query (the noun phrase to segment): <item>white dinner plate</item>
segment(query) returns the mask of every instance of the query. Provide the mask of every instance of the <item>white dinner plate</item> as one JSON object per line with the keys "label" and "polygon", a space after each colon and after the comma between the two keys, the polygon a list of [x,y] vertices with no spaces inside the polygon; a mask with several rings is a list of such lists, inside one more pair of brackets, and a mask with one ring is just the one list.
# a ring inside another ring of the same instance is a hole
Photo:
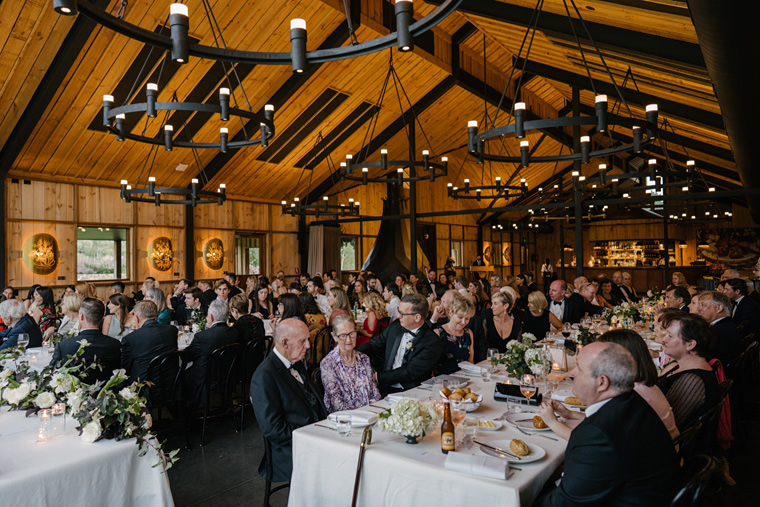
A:
{"label": "white dinner plate", "polygon": [[421,387],[431,389],[433,383],[437,380],[447,380],[449,389],[453,390],[467,386],[469,382],[469,379],[460,376],[452,375],[439,375],[439,376],[428,379],[421,383]]}
{"label": "white dinner plate", "polygon": [[[514,464],[523,464],[532,463],[543,459],[546,455],[546,451],[541,447],[531,443],[525,442],[528,446],[531,452],[526,456],[521,456],[519,460],[513,457],[482,445],[480,447],[481,451],[490,456],[505,459]],[[501,441],[489,442],[489,444],[512,452],[509,447],[510,440],[499,440]]]}
{"label": "white dinner plate", "polygon": [[499,420],[481,419],[475,419],[481,421],[490,421],[495,425],[492,427],[478,425],[477,428],[478,431],[497,431],[504,427],[504,422]]}
{"label": "white dinner plate", "polygon": [[566,407],[570,409],[585,410],[586,406],[584,405],[577,405],[567,404],[564,400],[568,397],[575,396],[569,388],[565,390],[560,390],[553,392],[551,398],[554,400],[559,401]]}
{"label": "white dinner plate", "polygon": [[539,429],[534,426],[532,421],[532,417],[529,419],[523,419],[523,417],[527,417],[524,413],[522,414],[514,414],[514,419],[510,418],[510,422],[521,429],[529,431],[542,432],[547,431],[551,431],[551,428],[548,427]]}
{"label": "white dinner plate", "polygon": [[356,410],[347,410],[332,413],[328,417],[328,421],[335,424],[338,416],[343,414],[352,415],[352,427],[360,428],[377,423],[377,415],[370,411]]}

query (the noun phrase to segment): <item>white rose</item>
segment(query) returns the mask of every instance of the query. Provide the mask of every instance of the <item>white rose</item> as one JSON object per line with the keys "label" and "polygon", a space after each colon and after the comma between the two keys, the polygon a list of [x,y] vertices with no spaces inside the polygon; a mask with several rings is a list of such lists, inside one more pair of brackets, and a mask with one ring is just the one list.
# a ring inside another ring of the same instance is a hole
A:
{"label": "white rose", "polygon": [[79,391],[73,392],[68,394],[67,400],[68,406],[69,404],[70,413],[75,414],[80,410],[82,403],[82,394],[81,390],[77,390]]}
{"label": "white rose", "polygon": [[78,344],[83,347],[87,347],[90,343],[85,339],[84,338],[82,339],[77,341]]}
{"label": "white rose", "polygon": [[200,329],[199,325],[194,323],[192,326],[192,331],[193,333],[197,333],[201,330]]}
{"label": "white rose", "polygon": [[92,443],[96,441],[100,437],[101,433],[101,429],[100,424],[96,421],[92,421],[85,425],[82,431],[82,437],[86,442]]}
{"label": "white rose", "polygon": [[54,394],[50,392],[42,392],[36,396],[34,400],[34,404],[38,407],[42,409],[51,407],[56,401],[56,398]]}
{"label": "white rose", "polygon": [[66,393],[70,391],[72,387],[72,379],[70,375],[55,373],[52,377],[50,382],[50,386],[53,387],[56,393]]}
{"label": "white rose", "polygon": [[3,381],[8,379],[15,372],[9,368],[3,369],[5,370],[0,371],[0,381]]}
{"label": "white rose", "polygon": [[5,399],[12,405],[17,405],[27,397],[31,392],[33,388],[32,384],[26,383],[22,383],[20,386],[14,389],[6,389],[3,394],[4,399]]}
{"label": "white rose", "polygon": [[119,395],[123,398],[127,400],[133,400],[137,398],[137,394],[129,388],[125,387],[119,391]]}

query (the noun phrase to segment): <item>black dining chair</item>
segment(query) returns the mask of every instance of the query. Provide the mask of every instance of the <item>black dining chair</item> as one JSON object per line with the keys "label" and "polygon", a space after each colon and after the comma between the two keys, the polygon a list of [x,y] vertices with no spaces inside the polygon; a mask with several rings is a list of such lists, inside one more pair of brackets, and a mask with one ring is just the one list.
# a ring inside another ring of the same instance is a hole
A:
{"label": "black dining chair", "polygon": [[683,485],[674,497],[671,503],[671,507],[703,507],[723,505],[721,496],[725,488],[725,481],[722,466],[718,460],[711,456],[700,454],[692,457],[686,462],[682,470],[683,480]]}
{"label": "black dining chair", "polygon": [[206,445],[206,428],[208,419],[222,417],[229,414],[233,411],[232,394],[237,378],[237,369],[241,346],[237,342],[219,347],[210,354],[205,380],[205,394],[201,416],[202,422],[201,445]]}
{"label": "black dining chair", "polygon": [[241,432],[244,428],[245,407],[250,404],[250,385],[252,376],[256,369],[265,357],[267,344],[262,336],[258,338],[248,341],[243,348],[239,361],[239,365],[238,370],[240,374],[238,381],[240,392],[239,402],[236,404],[236,408],[240,410],[240,424],[239,429]]}
{"label": "black dining chair", "polygon": [[[289,482],[280,484],[273,488],[272,485],[273,470],[271,445],[268,439],[262,435],[264,450],[264,455],[262,458],[262,462],[264,470],[265,484],[264,500],[263,507],[271,507],[269,501],[272,494],[285,488],[289,488],[290,484]],[[253,399],[251,398],[251,405],[255,407],[253,404]]]}
{"label": "black dining chair", "polygon": [[180,351],[169,351],[154,357],[150,362],[146,376],[146,384],[143,393],[148,401],[148,407],[153,415],[154,427],[160,428],[163,419],[164,409],[168,410],[175,424],[181,426],[187,447],[190,447],[186,416],[182,401],[182,360]]}

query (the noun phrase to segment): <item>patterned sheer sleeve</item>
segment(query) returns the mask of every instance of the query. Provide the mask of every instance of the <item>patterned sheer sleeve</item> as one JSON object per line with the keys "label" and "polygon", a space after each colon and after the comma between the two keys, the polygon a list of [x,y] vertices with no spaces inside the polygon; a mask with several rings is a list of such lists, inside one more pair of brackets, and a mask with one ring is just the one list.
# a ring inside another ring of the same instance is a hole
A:
{"label": "patterned sheer sleeve", "polygon": [[324,403],[328,413],[331,413],[343,409],[344,404],[342,399],[340,385],[339,376],[337,370],[338,365],[333,356],[329,354],[320,362],[320,372],[324,389]]}
{"label": "patterned sheer sleeve", "polygon": [[693,373],[684,373],[675,379],[665,395],[672,407],[677,427],[682,429],[692,421],[698,409],[704,405],[706,398],[706,390],[703,379],[700,376]]}

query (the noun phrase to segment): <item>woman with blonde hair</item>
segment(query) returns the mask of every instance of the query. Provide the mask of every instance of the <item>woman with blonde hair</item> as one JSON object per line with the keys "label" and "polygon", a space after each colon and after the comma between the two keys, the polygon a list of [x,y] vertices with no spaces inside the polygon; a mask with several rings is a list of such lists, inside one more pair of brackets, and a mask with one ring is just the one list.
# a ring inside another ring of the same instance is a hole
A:
{"label": "woman with blonde hair", "polygon": [[61,303],[61,309],[63,316],[59,326],[55,327],[51,327],[46,330],[43,336],[43,340],[47,340],[56,332],[63,335],[71,334],[75,335],[79,333],[78,318],[78,314],[83,297],[79,294],[75,293],[71,293],[64,296]]}
{"label": "woman with blonde hair", "polygon": [[385,303],[381,296],[374,292],[368,292],[364,298],[363,306],[367,315],[362,325],[358,330],[360,336],[357,340],[357,346],[368,342],[374,337],[380,334],[388,325],[388,316]]}
{"label": "woman with blonde hair", "polygon": [[483,318],[483,326],[487,342],[489,348],[496,348],[501,353],[506,352],[506,344],[513,339],[519,340],[521,333],[521,323],[511,315],[511,311],[513,304],[513,298],[507,290],[502,291],[495,291],[491,298],[491,308],[485,311]]}
{"label": "woman with blonde hair", "polygon": [[527,298],[528,302],[527,306],[527,310],[523,312],[522,319],[522,329],[523,333],[530,333],[534,335],[537,340],[542,340],[549,331],[550,327],[548,305],[545,295],[539,291],[534,291],[529,293]]}
{"label": "woman with blonde hair", "polygon": [[326,294],[331,310],[328,320],[328,325],[333,326],[333,321],[336,316],[344,313],[353,319],[348,297],[347,293],[339,286],[333,286],[328,290]]}
{"label": "woman with blonde hair", "polygon": [[158,287],[148,288],[144,300],[148,301],[152,301],[156,304],[158,312],[157,323],[168,325],[171,321],[171,311],[167,308],[165,295]]}
{"label": "woman with blonde hair", "polygon": [[401,297],[403,298],[404,296],[417,293],[417,291],[415,287],[412,283],[408,282],[404,282],[401,288]]}
{"label": "woman with blonde hair", "polygon": [[688,289],[688,283],[684,274],[677,271],[672,274],[671,284],[665,290],[670,290],[678,286],[682,286]]}
{"label": "woman with blonde hair", "polygon": [[475,311],[475,306],[469,297],[457,293],[445,309],[450,320],[435,330],[441,339],[444,347],[437,373],[448,374],[459,370],[458,363],[465,361],[473,362],[474,354],[474,337],[472,332],[467,326]]}
{"label": "woman with blonde hair", "polygon": [[94,290],[93,291],[93,287],[90,283],[84,282],[78,282],[75,286],[76,293],[81,295],[83,299],[90,297],[95,298],[97,297]]}

